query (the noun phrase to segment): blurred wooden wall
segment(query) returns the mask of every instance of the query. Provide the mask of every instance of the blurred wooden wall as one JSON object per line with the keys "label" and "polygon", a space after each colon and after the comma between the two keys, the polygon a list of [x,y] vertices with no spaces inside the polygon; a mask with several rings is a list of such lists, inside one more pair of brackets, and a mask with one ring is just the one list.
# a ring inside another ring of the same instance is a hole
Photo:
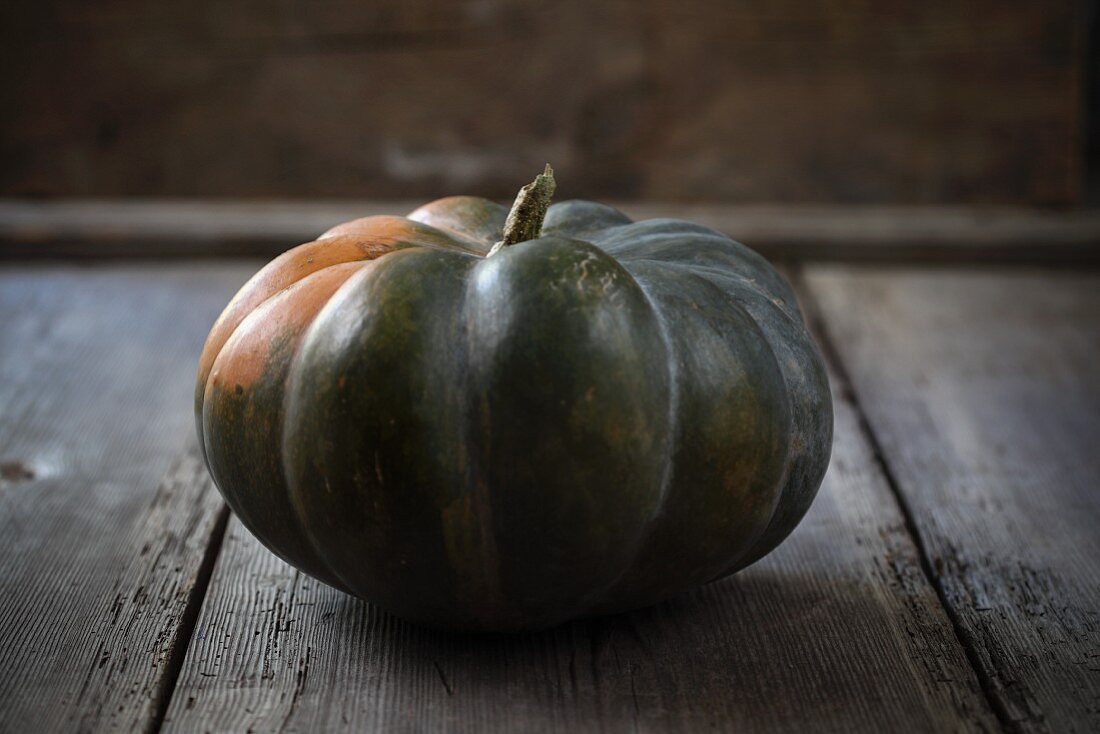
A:
{"label": "blurred wooden wall", "polygon": [[1082,195],[1084,2],[976,0],[657,0],[589,1],[269,0],[41,0],[4,3],[0,15],[0,195],[311,196],[430,197],[449,191],[508,197],[548,160],[558,169],[563,196],[725,201],[1074,203]]}

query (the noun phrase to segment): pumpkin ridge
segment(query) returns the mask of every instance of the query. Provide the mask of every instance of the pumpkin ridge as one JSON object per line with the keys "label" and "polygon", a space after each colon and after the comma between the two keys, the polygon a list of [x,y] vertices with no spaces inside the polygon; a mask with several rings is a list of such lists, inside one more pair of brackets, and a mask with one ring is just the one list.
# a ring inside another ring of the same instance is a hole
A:
{"label": "pumpkin ridge", "polygon": [[543,236],[553,235],[566,237],[594,243],[590,236],[599,232],[634,223],[625,214],[610,206],[589,201],[573,199],[561,201],[551,204],[543,223]]}
{"label": "pumpkin ridge", "polygon": [[[387,245],[405,244],[412,246],[452,251],[481,256],[485,255],[483,243],[462,233],[445,230],[428,223],[394,215],[372,215],[336,225],[319,236],[316,241],[322,242],[342,237],[352,237],[362,241]],[[448,243],[454,243],[459,246],[451,247]]]}
{"label": "pumpkin ridge", "polygon": [[[731,308],[742,313],[746,319],[755,325],[760,333],[763,345],[767,350],[776,366],[776,370],[782,378],[779,383],[781,387],[782,402],[786,410],[786,424],[781,432],[784,437],[782,468],[771,489],[773,499],[768,521],[762,524],[737,556],[730,561],[733,566],[751,552],[770,527],[778,511],[782,506],[791,467],[792,452],[792,426],[794,409],[790,385],[770,333],[740,299],[734,297],[708,278],[697,272],[692,272],[693,277],[726,294],[730,303]],[[786,312],[775,304],[759,286],[755,281],[745,278],[744,281],[749,289],[760,294],[771,309],[787,317]],[[679,263],[665,263],[675,268]]]}
{"label": "pumpkin ridge", "polygon": [[[646,541],[637,551],[635,562],[622,586],[612,590],[612,598],[620,601],[596,608],[599,613],[612,612],[654,602],[680,589],[666,585],[658,597],[650,596],[656,591],[648,586],[651,572],[656,578],[664,578],[663,553],[673,553],[677,543],[674,529],[677,515],[682,520],[688,503],[697,502],[702,495],[684,486],[685,482],[698,484],[706,478],[690,460],[690,455],[675,451],[671,457],[672,484],[658,514],[652,520],[647,530]],[[779,460],[781,466],[765,486],[750,490],[750,485],[738,485],[738,501],[724,506],[746,510],[754,505],[745,502],[748,497],[764,497],[765,504],[758,507],[749,526],[754,531],[751,535],[737,534],[742,541],[734,556],[711,557],[710,568],[724,568],[752,550],[769,525],[782,500],[787,459],[790,453],[789,433],[791,400],[786,380],[773,380],[771,397],[754,397],[750,404],[755,414],[768,421],[773,414],[770,409],[761,415],[755,412],[771,405],[779,408],[783,417],[783,426],[771,422],[771,430],[759,429],[783,441],[775,446],[781,456],[756,457],[766,467]],[[750,312],[736,299],[713,283],[695,273],[680,271],[681,275],[697,283],[697,288],[717,299],[755,334],[752,341],[762,353],[760,357],[773,366],[764,372],[778,374],[778,357],[767,335]],[[624,265],[654,302],[658,311],[668,320],[668,312],[677,307],[675,303],[662,302],[653,291],[650,284],[665,267],[668,262],[644,263],[632,261]],[[685,441],[690,442],[690,432],[682,414],[697,404],[689,391],[687,396],[679,395],[678,435],[674,436],[674,445],[684,452]],[[682,337],[669,339],[672,359],[692,361],[684,352],[686,345]],[[726,465],[727,477],[731,478],[741,471],[735,463]],[[712,553],[702,544],[689,552],[701,552],[700,560]],[[755,369],[745,371],[747,378],[760,373],[761,365],[758,360]],[[698,578],[686,583],[685,588],[706,582],[709,578]],[[640,273],[632,269],[635,264],[654,272]],[[751,391],[741,398],[765,386],[749,387],[737,388]],[[748,477],[757,477],[760,470],[753,470]],[[744,343],[738,341],[738,352],[745,347]],[[689,369],[688,377],[694,372],[697,366]],[[718,493],[723,496],[728,489],[721,489]],[[717,420],[730,420],[716,415]],[[673,523],[663,528],[661,523]],[[766,511],[766,517],[758,513]]]}
{"label": "pumpkin ridge", "polygon": [[726,270],[713,266],[685,263],[668,260],[661,260],[646,258],[631,258],[626,262],[635,263],[650,263],[659,266],[685,270],[702,277],[713,276],[733,280],[756,292],[773,308],[784,317],[804,329],[804,322],[784,299],[776,297],[758,281],[733,270]]}
{"label": "pumpkin ridge", "polygon": [[627,231],[631,227],[638,227],[645,230],[653,230],[645,233],[652,235],[689,236],[693,238],[710,237],[737,243],[730,236],[718,230],[687,220],[668,217],[656,217],[652,218],[625,222],[602,230],[609,233],[606,237],[618,237],[630,234],[637,234]]}
{"label": "pumpkin ridge", "polygon": [[[443,366],[430,359],[438,343],[452,332],[439,320],[425,317],[446,303],[462,282],[452,265],[426,258],[444,258],[474,266],[481,261],[457,251],[410,247],[355,274],[330,299],[315,321],[292,362],[285,396],[285,426],[282,455],[292,505],[302,521],[306,539],[321,557],[328,571],[359,596],[376,586],[393,591],[396,578],[408,572],[400,562],[409,557],[375,555],[369,568],[350,562],[347,556],[325,552],[329,534],[348,534],[338,517],[365,523],[354,531],[363,534],[365,542],[407,549],[414,536],[440,541],[419,547],[420,560],[429,559],[422,583],[434,580],[443,594],[453,595],[456,591],[442,567],[446,560],[440,513],[432,508],[460,489],[453,481],[454,459],[435,454],[442,446],[459,447],[447,434],[454,422],[444,416],[428,416],[423,412],[425,400],[440,399],[448,385],[436,375]],[[415,409],[407,425],[387,423],[377,409],[384,409],[398,394]],[[374,600],[390,610],[410,615],[409,599],[394,597]],[[332,420],[356,437],[316,440]],[[345,424],[347,404],[367,411],[368,419],[359,425]],[[334,339],[349,349],[335,370],[324,353],[337,348]],[[400,385],[409,378],[428,386],[426,395],[410,393]],[[385,371],[409,345],[418,345],[414,351],[403,353],[400,369]],[[415,522],[411,535],[403,540],[402,522]],[[410,278],[427,278],[420,288],[409,288]],[[398,430],[411,431],[403,438],[395,437]],[[317,379],[320,365],[326,371]]]}
{"label": "pumpkin ridge", "polygon": [[[783,500],[772,519],[747,553],[717,578],[730,574],[754,562],[768,553],[791,532],[808,509],[819,488],[829,461],[832,431],[832,412],[828,381],[818,349],[803,320],[792,316],[754,283],[732,279],[726,287],[743,288],[743,294],[736,296],[739,303],[761,327],[776,358],[786,388],[791,410],[791,427],[789,432],[792,448],[784,466]],[[699,277],[729,278],[720,272],[711,272]],[[772,325],[768,316],[776,314],[784,316]],[[782,333],[781,328],[789,329],[791,333]]]}
{"label": "pumpkin ridge", "polygon": [[[473,329],[470,402],[484,423],[475,426],[479,439],[472,442],[493,503],[493,520],[501,562],[501,584],[515,619],[543,625],[559,622],[598,602],[629,567],[648,518],[659,511],[663,461],[669,447],[667,395],[667,367],[646,358],[665,349],[651,307],[634,278],[620,263],[590,243],[550,235],[502,249],[476,267],[465,317]],[[531,583],[538,575],[548,551],[553,559],[540,583]],[[561,339],[576,337],[569,348],[561,348]],[[605,452],[602,463],[592,462],[597,452]]]}
{"label": "pumpkin ridge", "polygon": [[407,215],[408,219],[433,227],[439,230],[475,241],[484,247],[486,252],[498,241],[502,238],[504,226],[508,212],[508,208],[491,200],[473,196],[451,196],[434,200],[419,207]]}
{"label": "pumpkin ridge", "polygon": [[646,283],[638,278],[620,262],[615,260],[642,294],[657,327],[657,331],[664,346],[668,385],[668,401],[666,454],[660,487],[657,511],[646,520],[628,562],[615,579],[605,587],[592,594],[587,606],[587,614],[607,605],[607,598],[636,565],[640,557],[665,510],[675,476],[675,449],[681,433],[679,367],[678,356],[671,339],[667,318],[657,304]]}

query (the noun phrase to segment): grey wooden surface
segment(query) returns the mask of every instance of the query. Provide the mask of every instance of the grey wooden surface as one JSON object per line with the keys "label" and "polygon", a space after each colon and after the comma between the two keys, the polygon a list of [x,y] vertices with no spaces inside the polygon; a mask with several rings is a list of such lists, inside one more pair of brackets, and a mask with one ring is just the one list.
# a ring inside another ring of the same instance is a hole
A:
{"label": "grey wooden surface", "polygon": [[740,574],[648,610],[577,622],[540,634],[512,636],[455,635],[414,627],[304,577],[263,550],[223,509],[194,453],[189,395],[198,349],[217,312],[256,263],[2,267],[0,278],[0,730],[307,731],[326,727],[383,731],[657,731],[744,730],[1090,731],[1098,727],[1100,679],[1100,503],[1097,440],[1100,435],[1100,276],[1049,271],[809,266],[795,280],[832,363],[837,411],[834,459],[821,494],[803,524],[772,556]]}
{"label": "grey wooden surface", "polygon": [[937,583],[993,699],[1006,719],[1029,731],[1100,731],[1100,275],[1053,277],[1049,274],[924,271],[889,272],[821,269],[809,276],[811,289],[901,493]]}
{"label": "grey wooden surface", "polygon": [[166,678],[189,639],[198,576],[219,528],[222,504],[195,455],[180,453],[194,426],[187,404],[192,392],[195,356],[213,319],[250,267],[153,265],[87,269],[14,267],[0,270],[0,654],[0,732],[147,729],[159,714],[172,688]]}

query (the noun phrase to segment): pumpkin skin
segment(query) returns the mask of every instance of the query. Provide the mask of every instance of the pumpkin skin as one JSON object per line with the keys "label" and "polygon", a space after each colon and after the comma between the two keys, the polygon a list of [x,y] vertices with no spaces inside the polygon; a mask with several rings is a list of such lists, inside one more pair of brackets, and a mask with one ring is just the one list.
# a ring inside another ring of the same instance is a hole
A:
{"label": "pumpkin skin", "polygon": [[341,225],[272,261],[242,288],[213,327],[201,358],[195,412],[205,461],[227,502],[248,529],[278,556],[322,581],[418,622],[459,629],[516,630],[551,626],[575,617],[637,608],[735,572],[765,555],[789,534],[808,509],[827,467],[832,439],[832,406],[826,373],[788,285],[761,256],[721,234],[688,222],[664,219],[634,222],[610,207],[580,200],[551,205],[540,236],[485,257],[502,232],[508,208],[478,197],[451,197],[428,204],[406,217],[370,217]]}

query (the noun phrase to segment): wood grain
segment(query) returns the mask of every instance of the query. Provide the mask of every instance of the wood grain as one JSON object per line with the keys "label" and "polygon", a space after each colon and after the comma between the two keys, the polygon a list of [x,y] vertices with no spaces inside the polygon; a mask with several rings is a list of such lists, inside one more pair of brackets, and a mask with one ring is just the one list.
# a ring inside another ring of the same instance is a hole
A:
{"label": "wood grain", "polygon": [[[720,230],[771,258],[878,261],[997,262],[1071,264],[1100,263],[1100,211],[1061,212],[1011,207],[746,205],[688,204],[669,202],[621,202],[619,208],[636,220],[665,217],[686,219]],[[374,214],[408,214],[424,201],[288,200],[76,200],[0,200],[0,259],[246,256],[273,256],[301,242],[309,241],[336,224]]]}
{"label": "wood grain", "polygon": [[800,528],[777,552],[743,573],[650,609],[623,615],[578,621],[543,633],[511,636],[455,635],[409,625],[296,572],[261,547],[233,518],[165,722],[166,731],[309,731],[339,728],[358,731],[763,731],[993,730],[997,725],[950,624],[921,569],[918,554],[842,385],[838,384],[835,457],[820,496]]}
{"label": "wood grain", "polygon": [[0,270],[0,586],[0,731],[141,730],[154,727],[178,667],[208,568],[207,551],[222,526],[223,507],[195,450],[180,455],[193,431],[190,397],[198,351],[216,312],[252,267],[239,265],[200,267],[129,266],[100,269],[11,267]]}
{"label": "wood grain", "polygon": [[620,0],[482,0],[452,4],[435,0],[325,0],[309,4],[203,0],[182,4],[113,0],[97,4],[57,1],[0,4],[0,193],[29,196],[344,196],[432,198],[445,191],[508,198],[548,160],[579,197],[735,201],[1072,203],[1080,199],[1085,3],[1074,0],[1014,4],[987,0],[853,3],[795,0],[711,0],[686,3]]}
{"label": "wood grain", "polygon": [[1100,276],[968,271],[861,270],[823,266],[809,270],[809,286],[879,443],[941,592],[1005,721],[1017,731],[1095,731],[1100,729],[1100,575],[1100,450]]}

